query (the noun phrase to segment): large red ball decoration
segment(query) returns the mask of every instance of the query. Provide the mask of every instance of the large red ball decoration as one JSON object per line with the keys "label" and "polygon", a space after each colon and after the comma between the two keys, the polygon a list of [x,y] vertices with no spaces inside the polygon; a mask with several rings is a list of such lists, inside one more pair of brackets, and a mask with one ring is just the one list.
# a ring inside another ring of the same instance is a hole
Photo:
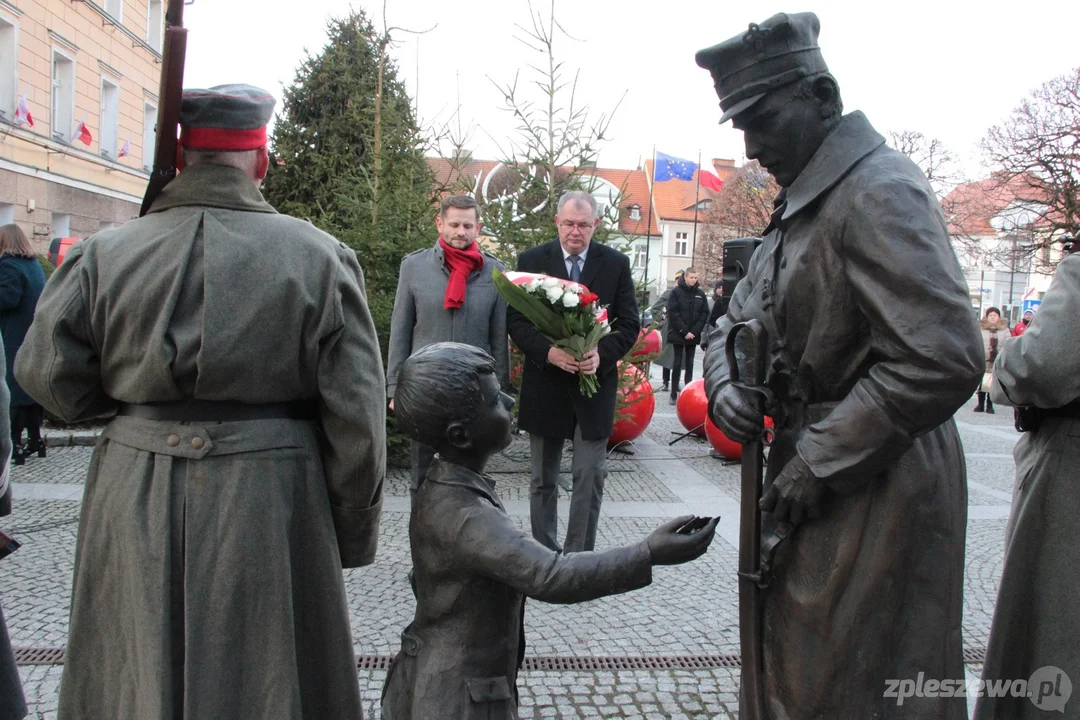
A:
{"label": "large red ball decoration", "polygon": [[705,437],[705,432],[703,426],[707,416],[707,407],[708,403],[704,387],[704,379],[700,378],[690,382],[683,388],[678,397],[676,407],[676,413],[679,420],[686,430],[693,431],[701,437]]}
{"label": "large red ball decoration", "polygon": [[[712,422],[711,418],[706,418],[705,433],[708,440],[713,449],[725,459],[733,461],[742,461],[742,445],[730,439]],[[774,428],[774,423],[771,417],[765,416],[764,421],[765,428]]]}
{"label": "large red ball decoration", "polygon": [[705,430],[706,436],[710,444],[724,459],[734,461],[741,461],[742,457],[742,445],[728,438],[708,417],[705,424]]}
{"label": "large red ball decoration", "polygon": [[661,349],[661,336],[657,330],[653,329],[651,330],[642,330],[639,334],[639,341],[642,341],[641,346],[631,352],[631,357],[645,357],[659,353]]}
{"label": "large red ball decoration", "polygon": [[[632,369],[634,380],[619,391],[626,405],[625,409],[618,411],[611,435],[608,442],[609,447],[634,440],[641,436],[650,423],[655,411],[655,397],[651,384],[643,372],[636,367]],[[623,365],[620,361],[620,373]]]}

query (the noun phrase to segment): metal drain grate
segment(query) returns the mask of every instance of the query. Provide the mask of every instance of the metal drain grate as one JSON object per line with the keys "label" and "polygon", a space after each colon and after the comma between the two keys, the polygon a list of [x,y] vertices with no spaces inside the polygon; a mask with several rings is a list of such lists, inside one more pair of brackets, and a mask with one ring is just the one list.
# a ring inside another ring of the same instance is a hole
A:
{"label": "metal drain grate", "polygon": [[64,661],[65,649],[61,647],[14,647],[14,654],[17,665],[31,666],[36,665],[62,665]]}
{"label": "metal drain grate", "polygon": [[[533,656],[525,658],[522,669],[526,671],[594,671],[737,668],[741,667],[740,655],[726,654],[720,655],[645,656]],[[44,665],[49,666],[63,665],[65,650],[61,647],[15,647],[14,652],[17,665],[24,666]],[[387,670],[393,662],[393,655],[359,655],[357,659],[358,670]],[[968,647],[963,650],[964,664],[980,664],[985,662],[985,647]]]}

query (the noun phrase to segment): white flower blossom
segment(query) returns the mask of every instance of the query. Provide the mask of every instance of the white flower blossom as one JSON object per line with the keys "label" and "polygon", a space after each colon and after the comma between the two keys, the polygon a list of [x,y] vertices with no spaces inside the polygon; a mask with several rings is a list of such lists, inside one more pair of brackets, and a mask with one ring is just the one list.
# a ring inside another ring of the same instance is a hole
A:
{"label": "white flower blossom", "polygon": [[545,292],[548,300],[553,304],[557,304],[563,296],[563,290],[556,282],[556,285],[546,287]]}
{"label": "white flower blossom", "polygon": [[580,303],[580,298],[572,292],[567,292],[562,297],[561,303],[564,307],[571,308],[578,306]]}
{"label": "white flower blossom", "polygon": [[535,293],[541,288],[543,283],[541,278],[537,278],[528,282],[526,288],[530,293]]}
{"label": "white flower blossom", "polygon": [[549,276],[542,279],[542,283],[543,287],[548,288],[559,287],[560,285],[559,279]]}
{"label": "white flower blossom", "polygon": [[576,285],[571,285],[566,288],[567,291],[576,295],[583,293],[586,289],[584,287],[578,284],[574,284]]}

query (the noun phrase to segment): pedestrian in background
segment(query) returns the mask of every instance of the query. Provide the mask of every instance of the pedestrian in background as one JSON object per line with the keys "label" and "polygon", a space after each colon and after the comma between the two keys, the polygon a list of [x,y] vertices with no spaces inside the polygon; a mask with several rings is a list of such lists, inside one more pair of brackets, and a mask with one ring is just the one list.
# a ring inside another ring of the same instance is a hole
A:
{"label": "pedestrian in background", "polygon": [[1008,328],[1002,319],[1000,311],[997,307],[991,307],[986,310],[981,326],[986,363],[986,370],[983,381],[977,394],[978,402],[973,412],[991,414],[995,413],[993,402],[988,396],[991,384],[993,367],[1004,340],[1008,337]]}
{"label": "pedestrian in background", "polygon": [[[664,316],[659,331],[661,342],[661,351],[659,355],[653,362],[662,368],[662,384],[661,391],[668,391],[670,384],[673,359],[673,351],[667,341],[668,325],[668,304],[673,288],[667,288],[649,308],[649,312],[654,320],[659,316]],[[682,279],[684,272],[681,268],[675,272],[674,277],[676,284]]]}
{"label": "pedestrian in background", "polygon": [[693,374],[693,363],[697,345],[701,342],[701,338],[709,313],[707,297],[698,285],[698,276],[696,268],[691,267],[686,269],[683,277],[679,279],[668,300],[668,328],[667,341],[672,345],[674,353],[670,391],[670,404],[676,404],[680,387],[679,383],[680,371],[684,372],[686,384],[691,381]]}
{"label": "pedestrian in background", "polygon": [[[27,456],[35,453],[44,458],[47,452],[41,433],[43,417],[42,407],[21,387],[14,376],[13,368],[16,355],[33,320],[36,306],[46,282],[45,274],[35,252],[21,228],[14,224],[0,225],[0,331],[5,349],[5,367],[7,383],[10,393],[10,415],[13,463],[17,465],[23,464]],[[25,429],[28,437],[27,443],[23,445],[22,436]]]}
{"label": "pedestrian in background", "polygon": [[710,312],[703,335],[701,345],[703,349],[707,348],[709,336],[714,328],[715,329],[717,321],[726,314],[726,303],[723,297],[722,292],[723,280],[717,280],[714,284],[713,294],[711,300]]}
{"label": "pedestrian in background", "polygon": [[[1076,482],[1080,458],[1080,329],[1080,254],[1071,254],[1061,261],[1037,314],[1021,337],[1005,340],[995,363],[991,395],[996,402],[1017,407],[1018,425],[1025,431],[1013,451],[1017,476],[1005,538],[1005,556],[982,675],[987,682],[1003,679],[1031,678],[1031,691],[1041,700],[1056,698],[1063,707],[1061,675],[1080,680],[1080,618],[1074,608],[1080,589],[1080,577],[1074,569],[1080,564],[1080,546],[1077,542],[1076,518],[1080,516],[1080,490]],[[1051,715],[1045,705],[1036,705],[1034,697],[981,697],[976,701],[975,720],[1033,720]],[[1046,693],[1044,681],[1054,690]],[[1076,718],[1075,707],[1067,716]]]}
{"label": "pedestrian in background", "polygon": [[1011,332],[1011,337],[1019,337],[1024,333],[1034,316],[1034,311],[1031,309],[1024,311],[1022,318],[1013,328]]}

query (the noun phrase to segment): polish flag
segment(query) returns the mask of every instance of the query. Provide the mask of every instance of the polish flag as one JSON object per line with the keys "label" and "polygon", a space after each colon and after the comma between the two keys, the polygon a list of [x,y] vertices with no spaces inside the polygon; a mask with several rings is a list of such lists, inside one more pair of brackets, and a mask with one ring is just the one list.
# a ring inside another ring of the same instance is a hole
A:
{"label": "polish flag", "polygon": [[130,132],[128,137],[125,141],[118,154],[118,158],[122,158],[126,156],[130,153]]}
{"label": "polish flag", "polygon": [[28,105],[27,92],[24,92],[21,97],[15,113],[15,120],[18,125],[27,125],[32,128],[35,125]]}
{"label": "polish flag", "polygon": [[723,185],[723,181],[718,176],[711,172],[706,170],[701,170],[699,179],[701,185],[715,192],[719,192]]}
{"label": "polish flag", "polygon": [[80,124],[75,137],[85,145],[89,146],[93,139],[91,132],[85,121],[80,121]]}

